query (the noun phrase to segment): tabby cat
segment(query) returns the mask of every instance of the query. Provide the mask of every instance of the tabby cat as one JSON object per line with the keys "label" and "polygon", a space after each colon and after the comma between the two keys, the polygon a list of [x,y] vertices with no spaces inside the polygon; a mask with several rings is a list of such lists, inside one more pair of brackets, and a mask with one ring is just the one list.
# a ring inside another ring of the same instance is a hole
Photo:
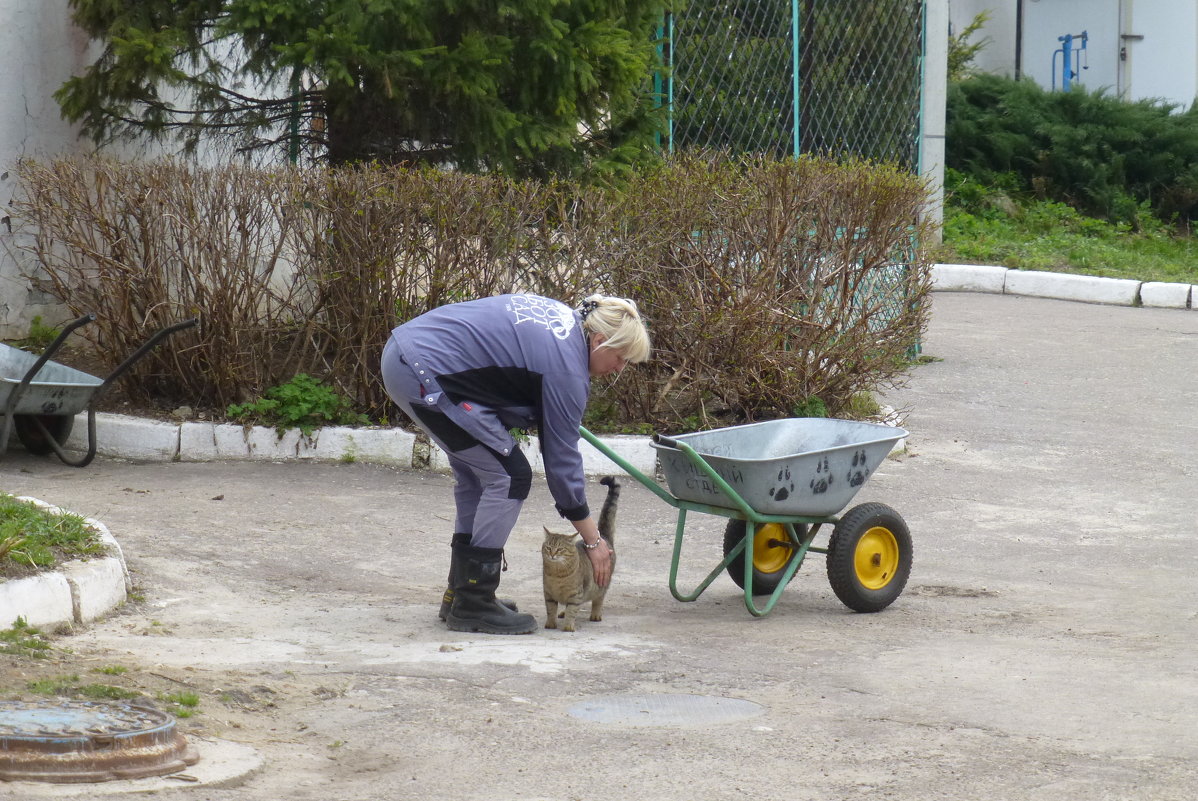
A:
{"label": "tabby cat", "polygon": [[[543,565],[543,582],[547,616],[545,628],[556,629],[559,603],[565,606],[563,631],[574,632],[576,618],[580,605],[591,602],[590,621],[602,620],[602,607],[607,588],[596,585],[592,566],[583,544],[575,532],[568,535],[553,533],[546,528],[542,547]],[[614,539],[615,520],[621,486],[613,476],[606,476],[599,481],[609,489],[603,504],[598,523],[599,533],[613,550],[611,558],[613,574],[615,566]]]}

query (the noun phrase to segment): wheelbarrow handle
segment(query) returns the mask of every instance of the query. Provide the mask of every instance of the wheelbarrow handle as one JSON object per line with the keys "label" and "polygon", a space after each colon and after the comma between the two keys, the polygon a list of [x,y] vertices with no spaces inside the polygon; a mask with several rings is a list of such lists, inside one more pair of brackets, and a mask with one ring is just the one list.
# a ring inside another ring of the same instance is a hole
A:
{"label": "wheelbarrow handle", "polygon": [[656,433],[654,433],[651,438],[654,443],[668,447],[677,448],[679,447],[679,442],[672,438]]}
{"label": "wheelbarrow handle", "polygon": [[199,322],[198,318],[193,318],[188,320],[169,326],[158,331],[114,370],[104,381],[96,391],[97,395],[101,393],[135,363],[155,347],[165,337],[182,330],[196,326]]}

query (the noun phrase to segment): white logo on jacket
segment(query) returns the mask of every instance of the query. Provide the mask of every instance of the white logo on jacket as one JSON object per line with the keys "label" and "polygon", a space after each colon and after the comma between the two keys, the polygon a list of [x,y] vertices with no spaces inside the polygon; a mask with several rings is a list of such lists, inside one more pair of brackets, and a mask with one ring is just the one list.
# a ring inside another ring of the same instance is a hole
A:
{"label": "white logo on jacket", "polygon": [[572,310],[560,302],[533,295],[514,295],[509,308],[514,314],[516,325],[531,322],[545,327],[559,340],[567,339],[575,326],[575,317]]}

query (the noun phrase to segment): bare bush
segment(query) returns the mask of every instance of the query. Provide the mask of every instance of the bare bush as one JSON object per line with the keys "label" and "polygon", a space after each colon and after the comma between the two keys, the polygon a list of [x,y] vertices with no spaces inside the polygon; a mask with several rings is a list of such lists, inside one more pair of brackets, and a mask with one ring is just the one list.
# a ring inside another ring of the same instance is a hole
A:
{"label": "bare bush", "polygon": [[613,285],[640,300],[653,321],[654,361],[602,392],[603,398],[617,405],[614,417],[677,430],[793,415],[809,399],[818,397],[833,414],[844,413],[855,394],[897,382],[926,323],[929,270],[920,248],[916,212],[926,197],[918,179],[888,167],[858,162],[838,164],[823,160],[763,161],[691,157],[631,186],[624,229],[627,250],[613,268]]}
{"label": "bare bush", "polygon": [[93,342],[114,364],[158,328],[185,317],[199,316],[203,324],[168,341],[133,373],[126,388],[142,397],[163,396],[214,409],[255,396],[301,372],[323,377],[371,415],[393,414],[378,378],[378,354],[391,326],[445,303],[511,291],[532,291],[574,301],[592,291],[635,297],[651,324],[655,359],[596,391],[597,425],[641,425],[674,430],[787,415],[808,398],[819,396],[834,414],[856,393],[896,381],[927,320],[928,276],[915,215],[926,197],[918,179],[885,166],[819,160],[761,161],[692,156],[634,176],[620,190],[391,167],[266,172],[237,168],[205,171],[173,163],[127,164],[102,160],[20,164],[22,191],[13,216],[30,232],[25,247],[44,270],[49,290],[75,313],[94,312]]}

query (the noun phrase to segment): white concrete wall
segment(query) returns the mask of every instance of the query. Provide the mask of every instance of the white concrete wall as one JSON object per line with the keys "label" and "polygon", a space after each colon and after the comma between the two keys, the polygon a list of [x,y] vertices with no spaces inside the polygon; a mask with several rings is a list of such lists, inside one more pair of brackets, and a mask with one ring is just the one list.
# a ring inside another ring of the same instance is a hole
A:
{"label": "white concrete wall", "polygon": [[[75,71],[83,69],[90,60],[88,37],[71,24],[68,0],[0,0],[0,74],[6,77],[0,84],[0,196],[5,210],[0,215],[7,218],[16,187],[13,165],[22,157],[43,158],[90,151],[90,144],[77,138],[74,128],[63,120],[53,94]],[[0,226],[0,336],[17,336],[27,333],[30,319],[37,313],[52,319],[58,312],[51,299],[33,291],[21,274],[22,269],[12,253],[11,221],[6,218]]]}
{"label": "white concrete wall", "polygon": [[[1106,89],[1113,95],[1117,94],[1119,79],[1119,40],[1120,0],[1086,0],[1079,2],[1056,0],[1024,1],[1022,64],[1023,74],[1047,89],[1053,87],[1053,68],[1055,59],[1055,87],[1062,87],[1062,55],[1056,54],[1062,47],[1059,37],[1070,34],[1078,37],[1084,30],[1089,36],[1085,53],[1077,53],[1080,42],[1074,41],[1075,81],[1090,90]],[[1080,57],[1081,67],[1075,64]]]}
{"label": "white concrete wall", "polygon": [[1198,92],[1198,4],[1191,0],[1125,0],[1125,33],[1145,37],[1126,40],[1127,58],[1125,65],[1126,96],[1132,99],[1162,98],[1188,109]]}
{"label": "white concrete wall", "polygon": [[1009,0],[949,0],[950,31],[954,35],[960,35],[979,13],[986,12],[990,18],[979,31],[968,40],[973,43],[988,40],[973,62],[975,70],[1013,77],[1016,57],[1016,36],[1017,4]]}
{"label": "white concrete wall", "polygon": [[[73,24],[68,0],[0,0],[0,74],[6,78],[0,84],[0,201],[5,209],[0,214],[0,339],[26,335],[33,317],[41,315],[47,323],[64,320],[68,315],[51,296],[36,291],[26,276],[38,269],[28,256],[14,247],[18,233],[8,207],[18,191],[14,167],[21,158],[47,160],[64,156],[90,154],[96,150],[89,139],[79,138],[77,128],[63,120],[54,94],[71,75],[80,74],[100,55],[99,46]],[[105,147],[104,153],[120,159],[132,160],[180,153],[175,144],[121,141]],[[237,157],[232,146],[227,143],[204,146],[194,157],[199,164],[219,165]],[[259,164],[279,157],[280,151],[252,159]],[[268,93],[261,87],[245,86],[247,93]]]}

